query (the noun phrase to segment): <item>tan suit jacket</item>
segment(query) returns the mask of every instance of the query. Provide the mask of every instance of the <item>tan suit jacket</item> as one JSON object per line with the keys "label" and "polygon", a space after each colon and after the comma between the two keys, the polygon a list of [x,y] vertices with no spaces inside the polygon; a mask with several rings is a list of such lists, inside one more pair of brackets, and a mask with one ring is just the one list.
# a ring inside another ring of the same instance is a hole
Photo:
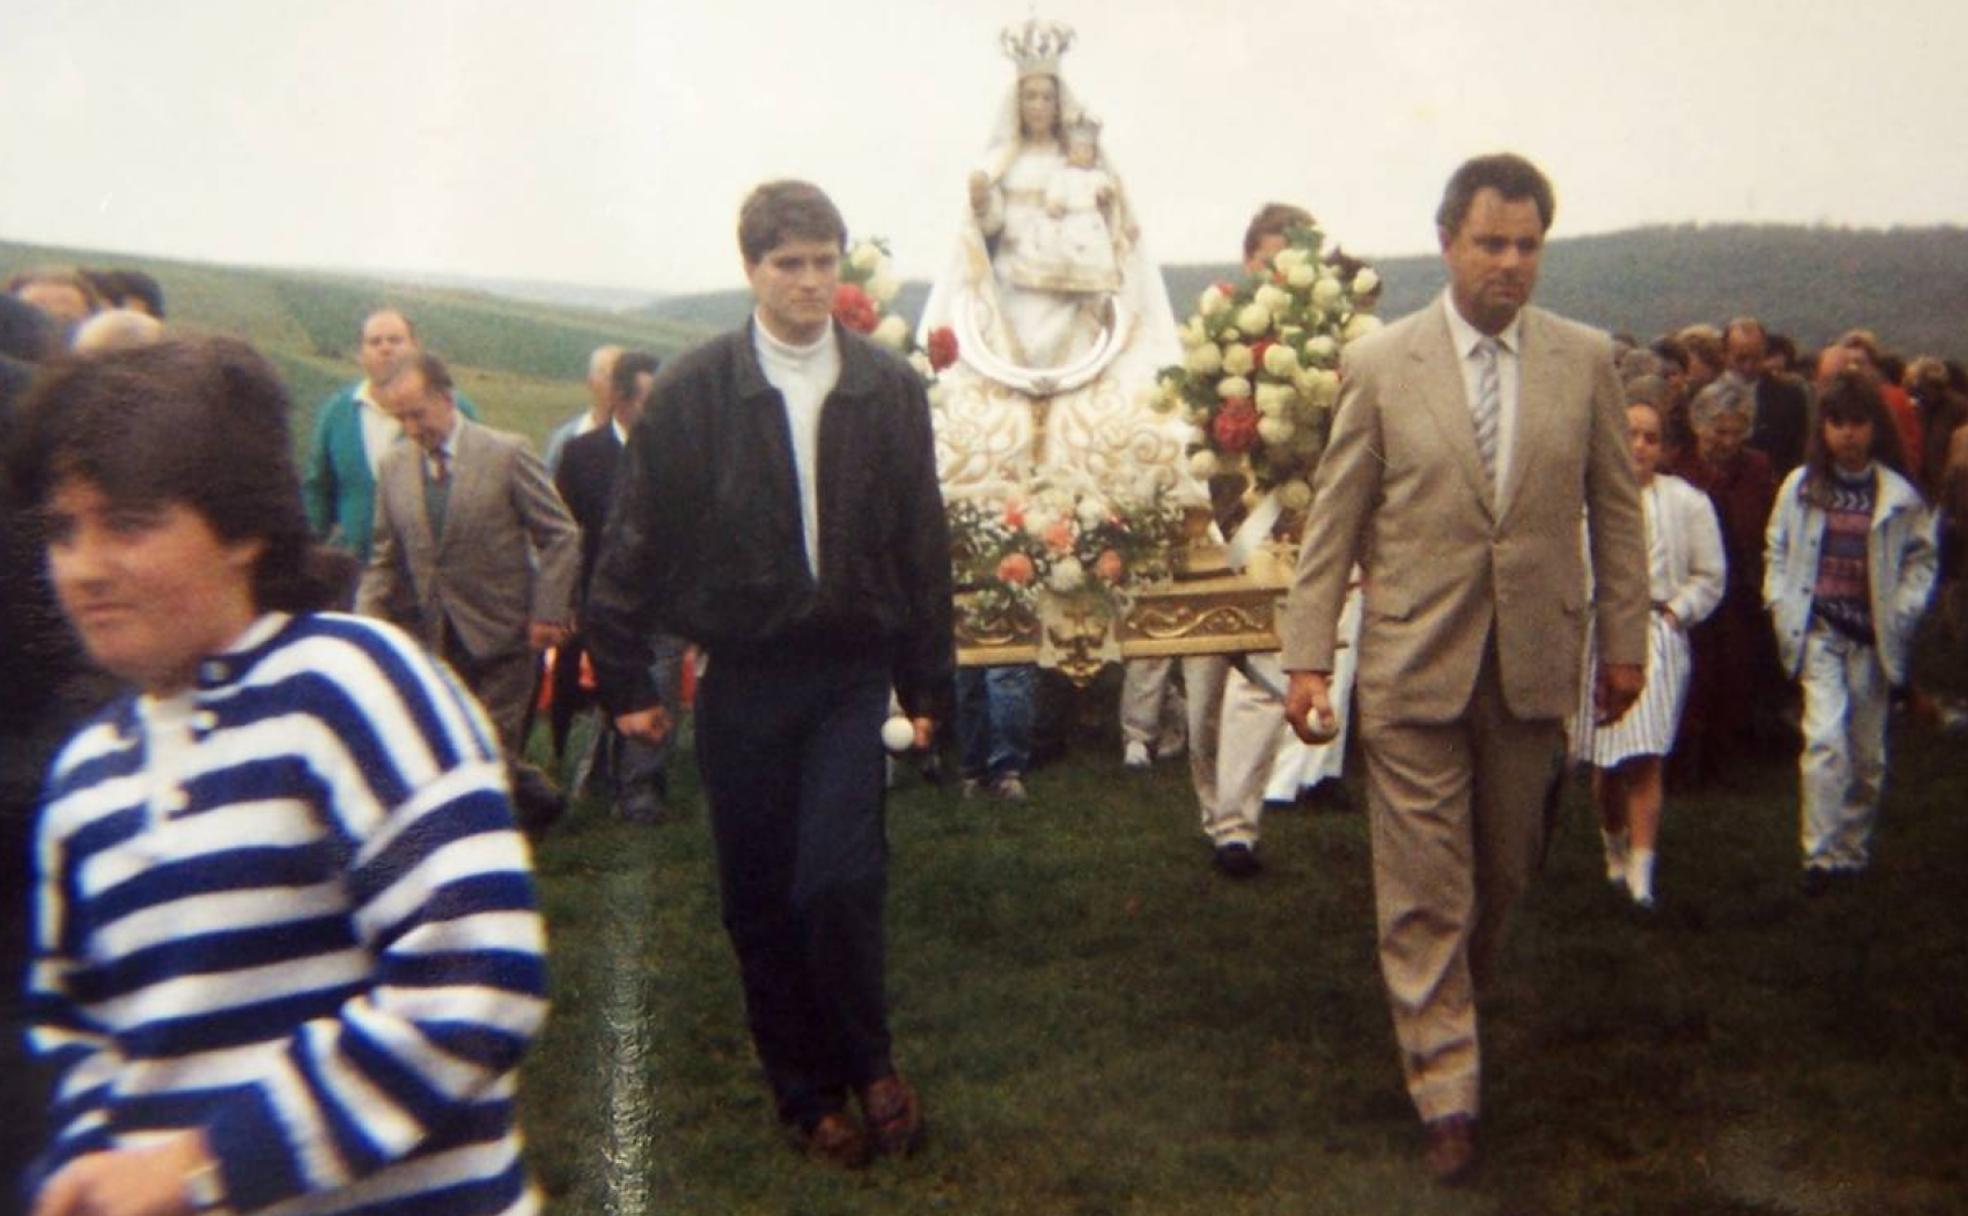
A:
{"label": "tan suit jacket", "polygon": [[1500,497],[1482,470],[1460,364],[1440,297],[1431,305],[1348,348],[1334,427],[1315,479],[1315,502],[1281,632],[1286,669],[1330,671],[1350,567],[1357,557],[1366,575],[1357,692],[1362,711],[1382,721],[1441,723],[1456,719],[1470,703],[1487,639],[1494,628],[1501,685],[1508,710],[1519,719],[1561,718],[1577,707],[1589,587],[1579,541],[1581,511],[1586,511],[1596,586],[1597,638],[1604,662],[1643,663],[1649,597],[1643,517],[1625,435],[1624,404],[1605,335],[1534,307],[1521,312],[1518,402],[1512,451]]}
{"label": "tan suit jacket", "polygon": [[525,651],[529,621],[567,622],[579,569],[579,529],[524,439],[460,418],[442,533],[433,534],[426,508],[422,450],[412,443],[398,443],[385,455],[378,474],[373,551],[358,592],[357,611],[391,620],[419,636],[434,654],[443,654],[444,621],[475,660]]}

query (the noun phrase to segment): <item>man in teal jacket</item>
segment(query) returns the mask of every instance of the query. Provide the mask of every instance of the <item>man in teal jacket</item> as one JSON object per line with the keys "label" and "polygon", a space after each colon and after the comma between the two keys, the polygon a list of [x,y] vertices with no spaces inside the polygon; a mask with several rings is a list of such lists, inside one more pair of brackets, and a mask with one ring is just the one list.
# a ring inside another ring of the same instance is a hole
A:
{"label": "man in teal jacket", "polygon": [[[401,359],[417,352],[419,345],[414,324],[399,309],[383,308],[370,313],[361,324],[358,360],[365,376],[328,399],[317,412],[303,483],[306,511],[315,535],[347,550],[366,564],[372,541],[376,470],[387,447],[400,437],[401,428],[375,401],[371,386]],[[457,405],[468,418],[478,420],[477,407],[462,394],[456,395]]]}

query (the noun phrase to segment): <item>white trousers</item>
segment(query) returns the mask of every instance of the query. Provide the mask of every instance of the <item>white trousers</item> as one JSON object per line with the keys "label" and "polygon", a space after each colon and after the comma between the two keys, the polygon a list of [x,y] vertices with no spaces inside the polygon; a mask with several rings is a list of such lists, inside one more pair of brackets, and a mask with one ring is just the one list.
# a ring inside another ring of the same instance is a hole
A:
{"label": "white trousers", "polygon": [[1805,866],[1857,870],[1869,863],[1869,842],[1880,804],[1885,770],[1889,683],[1873,647],[1859,643],[1815,622],[1805,637],[1800,679],[1803,693],[1801,785],[1801,842]]}
{"label": "white trousers", "polygon": [[1202,829],[1216,847],[1232,843],[1255,844],[1258,838],[1267,782],[1277,759],[1283,715],[1282,693],[1287,679],[1276,653],[1248,654],[1244,665],[1257,679],[1229,667],[1221,698],[1221,730],[1217,746],[1214,801],[1203,801],[1199,795]]}
{"label": "white trousers", "polygon": [[1349,730],[1351,699],[1357,667],[1361,617],[1361,592],[1357,581],[1348,592],[1338,624],[1338,641],[1329,687],[1329,700],[1337,722],[1337,735],[1326,744],[1304,744],[1282,720],[1281,706],[1275,757],[1263,797],[1283,803],[1294,800],[1302,788],[1311,788],[1326,780],[1338,780],[1342,775]]}
{"label": "white trousers", "polygon": [[[1181,658],[1185,696],[1171,699],[1181,712],[1180,725],[1186,731],[1191,778],[1206,820],[1215,814],[1218,802],[1217,781],[1220,711],[1223,701],[1227,661],[1223,656],[1204,655]],[[1123,739],[1155,746],[1158,726],[1167,734],[1163,722],[1165,692],[1173,693],[1168,677],[1175,659],[1133,659],[1125,662],[1120,708]]]}

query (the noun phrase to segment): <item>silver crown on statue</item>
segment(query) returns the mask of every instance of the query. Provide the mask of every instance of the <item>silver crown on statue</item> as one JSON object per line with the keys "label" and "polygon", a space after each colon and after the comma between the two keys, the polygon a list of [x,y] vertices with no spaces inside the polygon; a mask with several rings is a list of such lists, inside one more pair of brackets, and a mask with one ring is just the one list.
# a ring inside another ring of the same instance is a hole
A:
{"label": "silver crown on statue", "polygon": [[1037,75],[1058,75],[1060,57],[1070,48],[1075,37],[1073,29],[1066,24],[1032,17],[1022,25],[1007,26],[1001,33],[1001,44],[1007,56],[1015,63],[1019,79]]}

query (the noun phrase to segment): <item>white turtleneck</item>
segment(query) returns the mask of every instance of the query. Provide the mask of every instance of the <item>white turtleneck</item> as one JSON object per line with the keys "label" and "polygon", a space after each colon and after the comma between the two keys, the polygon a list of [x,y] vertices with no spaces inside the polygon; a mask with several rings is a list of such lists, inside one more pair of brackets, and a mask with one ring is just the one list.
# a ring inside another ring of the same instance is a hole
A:
{"label": "white turtleneck", "polygon": [[838,381],[841,365],[839,344],[831,322],[818,340],[804,347],[787,343],[771,334],[762,320],[755,316],[753,328],[755,348],[764,377],[783,397],[792,443],[807,563],[817,581],[819,574],[819,540],[817,486],[818,435],[820,415],[826,398]]}

